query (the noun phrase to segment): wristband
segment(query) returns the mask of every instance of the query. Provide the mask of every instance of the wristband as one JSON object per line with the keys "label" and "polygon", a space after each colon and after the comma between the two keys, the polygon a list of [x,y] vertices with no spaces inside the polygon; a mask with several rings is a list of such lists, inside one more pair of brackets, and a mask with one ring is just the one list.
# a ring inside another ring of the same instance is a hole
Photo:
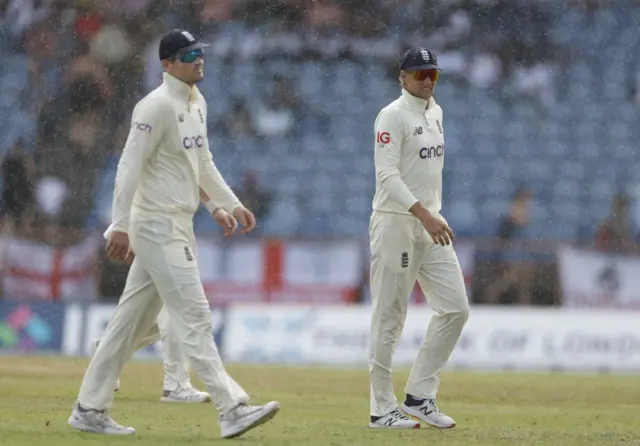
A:
{"label": "wristband", "polygon": [[216,205],[213,201],[214,200],[209,200],[209,201],[205,203],[205,208],[210,212],[208,213],[213,214],[216,210],[220,208],[220,207]]}

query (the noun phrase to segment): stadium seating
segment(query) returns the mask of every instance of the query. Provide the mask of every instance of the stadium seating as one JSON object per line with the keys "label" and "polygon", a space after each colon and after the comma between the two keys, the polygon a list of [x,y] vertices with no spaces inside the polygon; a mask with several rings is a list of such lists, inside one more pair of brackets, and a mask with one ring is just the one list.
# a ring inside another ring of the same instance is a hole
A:
{"label": "stadium seating", "polygon": [[[498,217],[505,212],[511,194],[522,183],[532,188],[535,204],[529,237],[575,238],[584,226],[591,228],[607,214],[612,194],[640,179],[639,128],[640,107],[633,103],[628,88],[640,68],[628,55],[640,53],[640,34],[638,30],[640,8],[618,7],[598,10],[590,16],[579,9],[560,8],[549,38],[563,49],[563,63],[553,84],[557,105],[541,109],[533,100],[506,100],[486,90],[451,82],[444,72],[435,94],[445,113],[446,157],[443,213],[458,230],[469,235],[493,234]],[[210,105],[210,120],[213,124],[228,116],[233,98],[245,98],[249,104],[269,93],[270,74],[281,73],[294,85],[303,113],[299,117],[292,137],[235,141],[233,135],[211,134],[216,160],[224,175],[237,187],[244,169],[257,170],[262,185],[276,193],[272,211],[262,229],[268,234],[313,233],[366,234],[375,178],[372,163],[372,127],[377,111],[399,94],[397,82],[382,63],[326,60],[297,61],[275,56],[261,61],[208,61],[208,77],[200,86]],[[17,140],[33,140],[36,124],[27,112],[14,112],[20,92],[28,87],[26,58],[3,48],[0,72],[0,153],[5,153]],[[230,28],[229,32],[243,33],[242,29]],[[317,116],[327,120],[325,129]]]}

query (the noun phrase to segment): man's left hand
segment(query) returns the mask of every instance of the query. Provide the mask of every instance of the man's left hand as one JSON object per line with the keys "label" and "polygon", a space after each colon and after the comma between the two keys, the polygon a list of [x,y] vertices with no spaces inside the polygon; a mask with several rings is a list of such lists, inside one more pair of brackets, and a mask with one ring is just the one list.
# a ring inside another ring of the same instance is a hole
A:
{"label": "man's left hand", "polygon": [[212,216],[214,220],[224,231],[224,236],[228,236],[233,234],[237,228],[237,222],[235,218],[230,214],[222,208],[218,208],[213,212]]}
{"label": "man's left hand", "polygon": [[254,229],[256,225],[255,217],[252,212],[243,206],[239,206],[234,209],[233,214],[234,216],[243,227],[240,232],[244,234],[248,233]]}

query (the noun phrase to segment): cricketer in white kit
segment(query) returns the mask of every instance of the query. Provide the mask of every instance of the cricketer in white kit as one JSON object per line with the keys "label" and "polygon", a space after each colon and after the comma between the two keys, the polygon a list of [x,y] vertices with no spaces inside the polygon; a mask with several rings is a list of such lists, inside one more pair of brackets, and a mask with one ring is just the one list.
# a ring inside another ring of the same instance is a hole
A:
{"label": "cricketer in white kit", "polygon": [[68,421],[73,428],[87,432],[118,435],[133,435],[136,429],[118,425],[106,410],[112,403],[114,388],[122,367],[136,349],[158,336],[157,317],[163,305],[168,314],[170,335],[180,342],[194,369],[209,391],[219,414],[220,433],[223,438],[235,437],[269,420],[278,412],[280,405],[274,401],[261,406],[250,406],[248,394],[227,374],[213,339],[211,313],[200,279],[195,250],[195,239],[192,220],[200,201],[200,187],[219,209],[214,209],[218,222],[223,221],[228,234],[234,227],[236,217],[246,233],[255,226],[253,214],[242,205],[223,179],[213,162],[207,141],[206,104],[195,84],[203,78],[203,44],[198,42],[188,31],[172,30],[161,39],[159,53],[165,71],[162,84],[138,103],[133,111],[132,126],[118,167],[113,202],[112,228],[108,235],[107,252],[111,259],[132,261],[124,292],[85,373],[76,405]]}
{"label": "cricketer in white kit", "polygon": [[[160,401],[165,402],[192,403],[204,403],[211,402],[210,394],[198,390],[193,387],[190,376],[190,365],[181,342],[175,335],[171,329],[168,310],[163,306],[158,315],[156,323],[148,334],[140,342],[135,350],[144,348],[160,340],[162,341],[163,368],[163,389]],[[217,224],[223,228],[225,236],[233,234],[237,228],[237,221],[229,216],[223,209],[215,205],[200,187],[200,198],[203,204],[208,208]],[[113,229],[111,224],[104,234],[105,239],[109,240],[109,236]],[[118,378],[114,388],[115,392],[120,390],[120,380]],[[94,353],[100,343],[98,339],[94,343]]]}
{"label": "cricketer in white kit", "polygon": [[[164,306],[160,311],[155,325],[146,337],[142,339],[135,350],[143,348],[162,340],[163,372],[163,389],[160,402],[197,403],[206,403],[211,401],[210,395],[206,392],[200,391],[193,387],[190,376],[190,365],[181,342],[173,333],[169,324],[169,314]],[[120,382],[118,378],[113,391],[120,391]],[[107,240],[112,229],[111,225],[104,234]],[[98,339],[94,343],[94,353],[100,343]],[[217,222],[219,210],[214,217]]]}
{"label": "cricketer in white kit", "polygon": [[[433,93],[439,72],[436,56],[427,48],[412,48],[406,53],[400,66],[401,96],[382,110],[374,121],[376,188],[370,225],[372,316],[369,353],[370,389],[370,428],[420,428],[415,418],[435,427],[450,428],[455,426],[454,420],[440,411],[436,403],[440,372],[445,365],[459,338],[470,312],[462,272],[452,244],[453,233],[441,215],[442,175],[445,150],[441,109],[434,100]],[[429,324],[424,342],[415,361],[405,388],[406,399],[400,408],[392,385],[392,357],[404,325],[410,294],[417,280],[435,314]]]}

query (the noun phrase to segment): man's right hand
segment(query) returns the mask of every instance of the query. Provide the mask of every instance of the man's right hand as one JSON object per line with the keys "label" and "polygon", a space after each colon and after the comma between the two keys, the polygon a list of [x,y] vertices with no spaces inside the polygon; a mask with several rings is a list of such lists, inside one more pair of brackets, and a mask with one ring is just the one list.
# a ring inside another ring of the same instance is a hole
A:
{"label": "man's right hand", "polygon": [[243,235],[244,234],[248,233],[254,229],[256,225],[255,215],[249,210],[243,206],[237,206],[233,211],[233,215],[237,220],[243,227],[240,231]]}
{"label": "man's right hand", "polygon": [[113,261],[124,261],[130,264],[129,260],[133,260],[133,251],[130,250],[129,239],[127,233],[118,231],[114,231],[109,234],[106,249],[108,258]]}
{"label": "man's right hand", "polygon": [[432,214],[417,201],[409,210],[415,217],[419,219],[425,229],[430,235],[434,242],[443,246],[450,245],[454,238],[453,231],[448,226],[448,225],[438,218],[431,215]]}
{"label": "man's right hand", "polygon": [[214,220],[219,226],[223,228],[224,232],[224,236],[229,236],[233,234],[237,228],[237,222],[234,217],[222,208],[218,208],[213,212],[212,216]]}

